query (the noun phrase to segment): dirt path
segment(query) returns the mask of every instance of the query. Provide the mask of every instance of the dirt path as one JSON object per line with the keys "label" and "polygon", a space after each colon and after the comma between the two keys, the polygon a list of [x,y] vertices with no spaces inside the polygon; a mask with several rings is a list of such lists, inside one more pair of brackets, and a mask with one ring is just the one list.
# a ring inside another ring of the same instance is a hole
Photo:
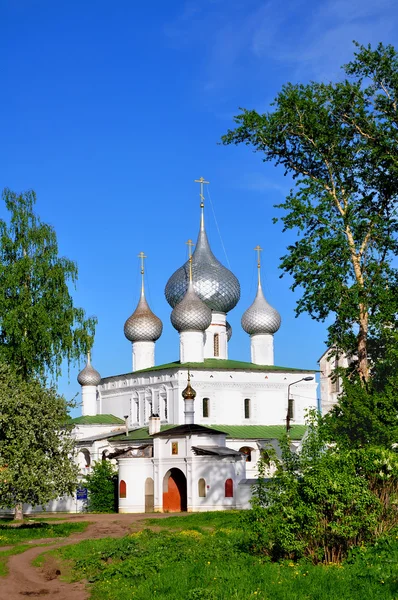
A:
{"label": "dirt path", "polygon": [[86,514],[82,515],[73,515],[61,521],[90,521],[91,523],[84,532],[73,534],[66,538],[46,540],[31,540],[33,545],[44,541],[47,545],[30,549],[21,554],[10,557],[8,563],[9,574],[4,578],[0,578],[0,600],[21,600],[25,598],[41,598],[59,600],[87,600],[89,596],[84,583],[76,583],[70,584],[62,581],[57,577],[61,574],[57,569],[57,565],[49,560],[43,568],[33,567],[31,563],[38,556],[44,552],[64,546],[77,543],[83,540],[107,537],[121,537],[134,530],[139,530],[143,526],[141,522],[149,517],[162,518],[169,516],[165,514],[154,515],[142,514],[138,515],[128,514]]}

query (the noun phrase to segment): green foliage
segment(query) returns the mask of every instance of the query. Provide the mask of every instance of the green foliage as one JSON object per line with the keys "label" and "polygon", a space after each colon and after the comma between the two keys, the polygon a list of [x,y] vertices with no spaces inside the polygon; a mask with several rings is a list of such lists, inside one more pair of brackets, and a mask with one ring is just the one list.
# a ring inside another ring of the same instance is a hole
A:
{"label": "green foliage", "polygon": [[42,381],[48,373],[57,378],[60,373],[62,360],[66,359],[68,363],[77,361],[92,345],[96,318],[86,318],[83,310],[74,306],[68,287],[69,282],[75,285],[77,278],[77,265],[64,257],[59,257],[56,234],[51,226],[42,222],[34,212],[36,196],[32,190],[18,195],[6,188],[3,193],[3,200],[10,216],[8,222],[0,219],[0,359],[10,365],[25,379],[39,377]]}
{"label": "green foliage", "polygon": [[[92,600],[146,600],[150,598],[160,598],[164,600],[223,600],[227,599],[244,600],[301,600],[307,598],[322,600],[363,600],[383,600],[396,597],[398,592],[396,567],[398,554],[398,543],[392,537],[390,547],[390,558],[384,568],[382,561],[388,556],[380,544],[377,549],[363,548],[361,554],[351,556],[346,564],[329,566],[315,566],[307,561],[272,563],[264,557],[254,556],[246,552],[243,543],[245,534],[239,529],[227,527],[230,523],[228,514],[222,513],[215,518],[212,528],[199,531],[190,529],[190,516],[186,520],[186,528],[181,531],[162,531],[162,535],[147,530],[118,539],[88,540],[77,545],[69,546],[56,551],[56,555],[70,563],[72,580],[88,580],[91,584],[90,592]],[[170,518],[156,522],[180,527],[181,523]],[[217,530],[223,515],[227,518],[223,527]],[[211,525],[213,517],[209,517],[206,524]]]}
{"label": "green foliage", "polygon": [[273,102],[273,111],[260,115],[256,111],[243,109],[235,119],[238,127],[221,138],[224,144],[246,144],[262,154],[263,160],[284,166],[285,174],[292,175],[295,185],[279,208],[284,211],[281,218],[285,230],[297,230],[297,241],[288,247],[288,252],[282,259],[281,268],[293,277],[293,288],[300,287],[302,295],[297,304],[297,313],[307,312],[315,319],[323,321],[327,318],[335,317],[329,328],[329,344],[357,357],[357,369],[363,382],[369,379],[368,355],[375,362],[385,359],[388,345],[379,341],[386,336],[386,324],[396,330],[398,310],[398,272],[392,261],[398,250],[398,223],[396,209],[398,189],[398,160],[396,150],[398,139],[398,55],[392,47],[380,45],[374,50],[359,45],[353,62],[344,67],[349,79],[336,83],[286,84]]}
{"label": "green foliage", "polygon": [[0,525],[0,546],[13,545],[23,543],[29,540],[41,539],[57,537],[66,537],[73,533],[84,531],[87,527],[89,523],[83,522],[52,524],[42,521],[37,521],[33,523],[25,523],[17,526],[13,525]]}
{"label": "green foliage", "polygon": [[74,441],[64,425],[68,417],[68,403],[51,388],[46,390],[37,380],[24,381],[7,366],[0,364],[0,507],[5,508],[12,508],[25,503],[34,505],[43,504],[63,494],[72,494],[76,487],[78,468],[73,461]]}
{"label": "green foliage", "polygon": [[325,435],[329,441],[334,442],[341,448],[363,447],[369,445],[379,446],[389,448],[398,440],[398,397],[396,392],[398,384],[397,375],[394,375],[385,380],[382,390],[377,388],[372,380],[366,387],[360,385],[358,378],[343,376],[343,391],[340,396],[338,402],[324,418]]}
{"label": "green foliage", "polygon": [[115,491],[115,485],[117,477],[115,467],[107,460],[95,462],[92,469],[92,473],[85,476],[84,484],[87,488],[89,493],[88,502],[88,507],[91,512],[110,513],[117,511],[117,501]]}
{"label": "green foliage", "polygon": [[[398,498],[398,457],[390,450],[370,447],[353,450],[340,450],[335,447],[327,448],[324,444],[322,427],[317,426],[314,416],[300,455],[291,451],[288,437],[281,443],[282,455],[280,460],[274,455],[272,459],[276,468],[275,476],[267,480],[262,479],[256,487],[252,510],[243,517],[246,529],[250,535],[250,546],[254,552],[268,555],[272,560],[309,558],[314,562],[339,562],[348,555],[349,550],[361,544],[373,542],[382,534],[396,526],[398,522],[397,504]],[[260,475],[264,476],[269,466],[269,460],[260,459]]]}

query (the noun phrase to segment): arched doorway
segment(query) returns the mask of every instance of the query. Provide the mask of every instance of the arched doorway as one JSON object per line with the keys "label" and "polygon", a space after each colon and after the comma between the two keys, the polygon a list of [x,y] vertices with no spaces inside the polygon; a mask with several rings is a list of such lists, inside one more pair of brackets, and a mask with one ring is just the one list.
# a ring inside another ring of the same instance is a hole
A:
{"label": "arched doorway", "polygon": [[179,512],[187,510],[187,486],[186,477],[180,469],[172,468],[165,474],[163,482],[163,510],[166,512]]}

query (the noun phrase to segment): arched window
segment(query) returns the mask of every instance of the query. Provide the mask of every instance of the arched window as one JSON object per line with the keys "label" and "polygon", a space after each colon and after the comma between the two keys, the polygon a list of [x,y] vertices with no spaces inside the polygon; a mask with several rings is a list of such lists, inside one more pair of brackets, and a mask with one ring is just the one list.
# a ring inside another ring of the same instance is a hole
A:
{"label": "arched window", "polygon": [[198,482],[198,495],[203,498],[206,497],[206,484],[205,479],[201,478]]}
{"label": "arched window", "polygon": [[229,478],[225,482],[225,497],[228,498],[232,498],[233,496],[233,480]]}
{"label": "arched window", "polygon": [[209,398],[203,398],[202,405],[203,413],[203,417],[209,417],[209,407],[210,409],[209,402]]}
{"label": "arched window", "polygon": [[219,334],[214,334],[214,356],[217,357],[219,356]]}
{"label": "arched window", "polygon": [[252,448],[245,446],[241,448],[238,450],[246,456],[246,462],[251,462],[252,458],[251,453],[252,455]]}
{"label": "arched window", "polygon": [[247,397],[244,401],[244,415],[245,419],[249,419],[250,417],[250,399],[248,398]]}
{"label": "arched window", "polygon": [[122,498],[126,498],[126,482],[123,480],[121,480],[119,486],[119,497]]}

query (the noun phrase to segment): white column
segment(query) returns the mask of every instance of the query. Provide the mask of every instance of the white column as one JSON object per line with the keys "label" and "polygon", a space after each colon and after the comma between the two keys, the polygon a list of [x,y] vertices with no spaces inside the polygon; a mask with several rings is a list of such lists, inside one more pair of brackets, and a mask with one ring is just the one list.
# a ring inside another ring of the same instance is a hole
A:
{"label": "white column", "polygon": [[274,365],[274,344],[273,335],[269,334],[260,334],[256,335],[251,335],[251,362],[255,364],[262,365]]}
{"label": "white column", "polygon": [[97,414],[96,405],[96,386],[82,386],[81,395],[82,393],[82,415],[85,416],[89,415],[92,416]]}
{"label": "white column", "polygon": [[180,363],[193,362],[199,362],[199,363],[204,361],[204,333],[200,331],[188,331],[180,333]]}
{"label": "white column", "polygon": [[193,424],[194,422],[194,400],[192,399],[188,399],[184,400],[184,410],[185,424]]}
{"label": "white column", "polygon": [[[226,314],[221,312],[212,311],[212,321],[205,333],[205,339],[204,358],[211,358],[228,359],[228,348],[226,328]],[[215,335],[218,335],[218,355],[215,355],[216,344],[214,339]]]}
{"label": "white column", "polygon": [[138,341],[133,343],[132,353],[133,371],[137,371],[143,369],[149,368],[155,366],[155,342],[151,341]]}
{"label": "white column", "polygon": [[149,419],[149,424],[148,431],[149,435],[153,435],[160,432],[161,424],[161,422],[160,417],[151,416]]}

